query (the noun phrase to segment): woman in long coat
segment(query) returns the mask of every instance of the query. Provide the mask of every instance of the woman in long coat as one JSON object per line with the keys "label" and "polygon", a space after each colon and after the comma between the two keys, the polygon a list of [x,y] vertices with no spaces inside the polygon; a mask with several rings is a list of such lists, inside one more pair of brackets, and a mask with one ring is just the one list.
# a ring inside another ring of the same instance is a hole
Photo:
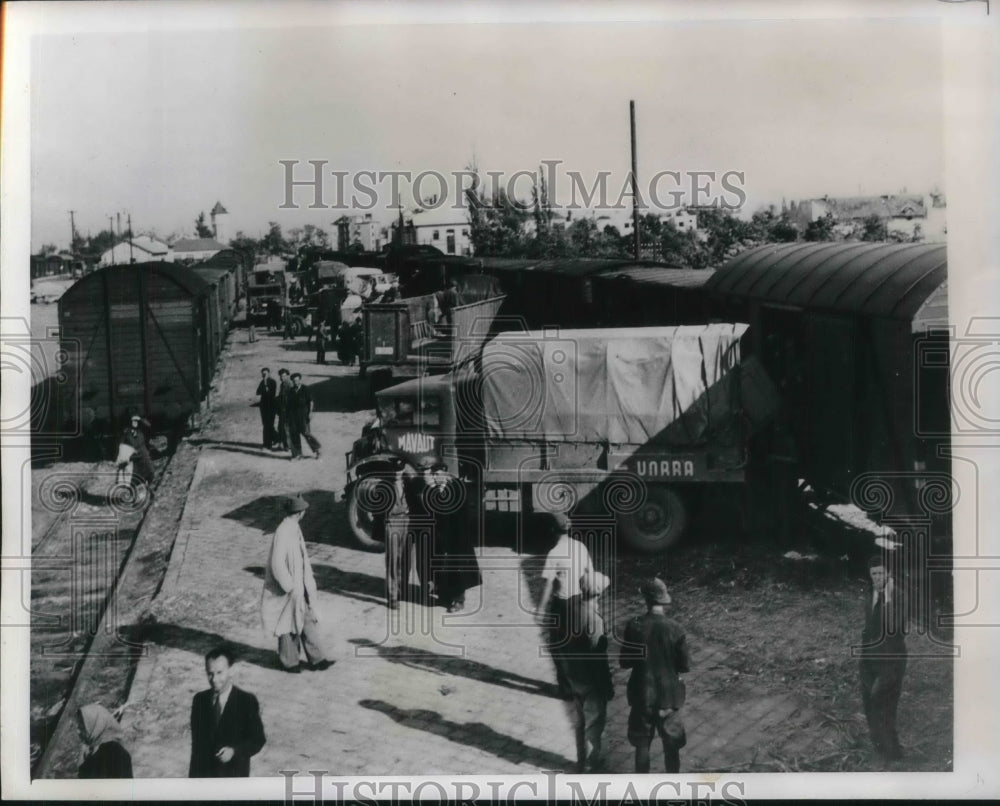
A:
{"label": "woman in long coat", "polygon": [[81,707],[77,713],[77,727],[84,749],[83,759],[79,769],[79,777],[83,779],[102,779],[133,778],[131,756],[123,745],[124,738],[120,724],[106,708],[97,704],[89,704]]}
{"label": "woman in long coat", "polygon": [[333,663],[327,659],[318,634],[318,620],[314,611],[318,600],[316,584],[299,523],[308,505],[301,497],[295,496],[285,501],[285,517],[275,532],[266,571],[261,604],[262,623],[265,630],[278,638],[278,651],[282,666],[287,672],[300,672],[300,649],[304,650],[311,669],[326,669]]}

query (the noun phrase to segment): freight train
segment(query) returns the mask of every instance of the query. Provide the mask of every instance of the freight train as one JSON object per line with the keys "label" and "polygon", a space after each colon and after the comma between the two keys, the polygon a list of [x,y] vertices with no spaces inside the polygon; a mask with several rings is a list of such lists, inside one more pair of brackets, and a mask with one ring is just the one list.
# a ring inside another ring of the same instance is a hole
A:
{"label": "freight train", "polygon": [[940,244],[800,243],[762,246],[745,252],[715,271],[678,269],[652,263],[623,260],[519,260],[480,258],[472,272],[493,275],[505,296],[497,318],[518,319],[526,330],[648,327],[740,322],[750,325],[742,341],[744,364],[752,368],[753,382],[744,386],[752,410],[774,413],[772,428],[760,429],[747,460],[757,465],[755,490],[781,507],[798,485],[808,485],[822,503],[853,502],[880,521],[915,515],[949,533],[951,478],[948,454],[950,428],[946,248]]}
{"label": "freight train", "polygon": [[56,412],[61,428],[97,436],[116,432],[133,413],[143,415],[157,431],[174,433],[188,425],[191,417],[199,412],[208,393],[227,334],[240,310],[240,301],[245,292],[249,256],[229,249],[207,262],[188,267],[163,261],[110,267],[86,275],[68,289],[59,301],[59,332],[66,382],[61,385]]}

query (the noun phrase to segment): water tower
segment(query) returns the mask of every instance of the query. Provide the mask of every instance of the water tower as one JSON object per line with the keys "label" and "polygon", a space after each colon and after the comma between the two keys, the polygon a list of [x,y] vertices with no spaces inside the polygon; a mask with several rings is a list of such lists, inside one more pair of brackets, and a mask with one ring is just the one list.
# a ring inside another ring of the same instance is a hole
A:
{"label": "water tower", "polygon": [[215,240],[222,242],[224,235],[220,235],[218,216],[228,215],[228,212],[218,200],[216,204],[212,209],[210,214],[213,232]]}

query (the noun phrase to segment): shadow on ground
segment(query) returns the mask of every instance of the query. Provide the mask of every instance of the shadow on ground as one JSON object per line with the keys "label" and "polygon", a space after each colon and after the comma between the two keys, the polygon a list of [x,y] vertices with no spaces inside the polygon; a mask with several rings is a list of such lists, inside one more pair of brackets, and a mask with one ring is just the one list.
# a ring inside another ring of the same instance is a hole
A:
{"label": "shadow on ground", "polygon": [[526,677],[513,672],[464,658],[439,654],[418,648],[402,645],[389,646],[376,643],[367,639],[349,639],[356,646],[376,649],[379,655],[390,662],[443,675],[455,675],[524,692],[560,699],[557,685],[548,682]]}
{"label": "shadow on ground", "polygon": [[286,451],[275,451],[264,448],[260,442],[248,442],[210,439],[206,438],[188,439],[191,445],[217,450],[239,453],[285,461],[290,460]]}
{"label": "shadow on ground", "polygon": [[[318,589],[324,592],[351,598],[367,603],[383,604],[385,600],[385,583],[383,578],[361,573],[341,570],[333,566],[313,563],[312,568]],[[256,564],[242,569],[263,580],[265,573],[265,568]]]}
{"label": "shadow on ground", "polygon": [[213,649],[221,645],[225,645],[234,651],[236,660],[246,662],[267,669],[282,670],[277,652],[226,639],[220,634],[174,624],[151,623],[143,625],[141,631],[142,640],[163,646],[186,651],[203,656]]}
{"label": "shadow on ground", "polygon": [[425,709],[403,709],[381,700],[364,699],[358,702],[361,706],[385,714],[401,725],[435,734],[461,745],[472,747],[490,753],[513,763],[525,763],[547,770],[570,770],[574,763],[563,756],[528,745],[517,739],[504,735],[481,723],[460,723],[445,719],[437,712]]}
{"label": "shadow on ground", "polygon": [[[343,503],[337,501],[336,493],[328,490],[314,489],[300,493],[309,506],[299,524],[306,541],[356,548],[348,533]],[[284,504],[288,495],[264,495],[226,513],[222,517],[236,521],[247,527],[257,529],[266,533],[273,533],[284,518]]]}
{"label": "shadow on ground", "polygon": [[280,345],[283,350],[291,352],[307,352],[316,353],[316,347],[315,342],[306,342],[305,337],[300,340],[284,341]]}
{"label": "shadow on ground", "polygon": [[374,409],[375,401],[369,382],[353,374],[349,376],[336,376],[327,378],[309,385],[314,405],[314,412],[348,412],[365,411]]}

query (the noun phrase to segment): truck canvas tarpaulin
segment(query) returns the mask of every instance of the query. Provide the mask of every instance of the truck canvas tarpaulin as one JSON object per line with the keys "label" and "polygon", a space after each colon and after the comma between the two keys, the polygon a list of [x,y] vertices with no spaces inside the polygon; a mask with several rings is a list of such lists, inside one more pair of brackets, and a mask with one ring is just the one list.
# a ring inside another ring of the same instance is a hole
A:
{"label": "truck canvas tarpaulin", "polygon": [[744,323],[722,323],[696,326],[578,330],[501,334],[485,346],[482,357],[483,406],[490,439],[643,445],[654,439],[667,444],[697,444],[732,426],[739,408],[739,382],[734,370],[740,362],[740,339],[749,327]]}

